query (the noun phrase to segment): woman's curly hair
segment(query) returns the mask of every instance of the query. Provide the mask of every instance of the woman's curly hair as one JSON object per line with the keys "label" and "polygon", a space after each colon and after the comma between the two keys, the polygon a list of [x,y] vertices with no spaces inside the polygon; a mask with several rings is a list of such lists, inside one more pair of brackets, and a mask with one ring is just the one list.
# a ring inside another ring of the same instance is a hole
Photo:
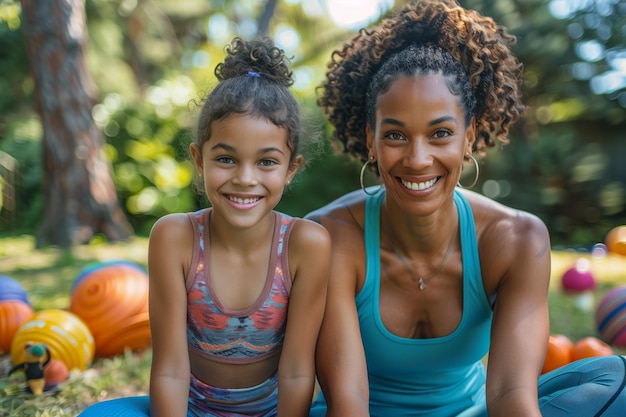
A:
{"label": "woman's curly hair", "polygon": [[343,145],[343,151],[363,162],[367,161],[368,151],[366,147],[365,131],[368,115],[374,110],[365,108],[368,104],[367,95],[373,77],[390,57],[414,45],[432,45],[449,52],[464,68],[469,78],[475,99],[476,137],[473,150],[478,151],[495,145],[496,141],[507,144],[509,128],[523,115],[525,107],[521,100],[522,66],[509,48],[516,39],[505,28],[496,24],[492,18],[482,16],[477,11],[464,9],[454,0],[418,0],[406,5],[394,15],[383,20],[380,25],[369,30],[364,28],[341,48],[333,52],[318,104],[324,110],[335,129],[335,139]]}
{"label": "woman's curly hair", "polygon": [[226,55],[225,60],[217,65],[214,72],[219,81],[215,88],[204,98],[197,128],[196,142],[200,147],[210,138],[212,123],[233,114],[248,114],[260,117],[288,130],[287,146],[291,151],[291,161],[298,155],[302,128],[301,112],[299,104],[288,88],[293,84],[292,74],[288,65],[288,60],[283,50],[275,46],[271,38],[265,37],[247,41],[236,36],[225,49]]}

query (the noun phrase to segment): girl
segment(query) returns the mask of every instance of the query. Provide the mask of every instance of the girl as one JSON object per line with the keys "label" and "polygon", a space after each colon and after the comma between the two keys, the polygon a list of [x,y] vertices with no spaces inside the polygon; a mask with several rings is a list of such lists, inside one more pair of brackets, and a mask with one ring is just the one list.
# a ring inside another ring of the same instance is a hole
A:
{"label": "girl", "polygon": [[[284,191],[304,161],[298,146],[301,133],[299,105],[288,89],[292,82],[283,51],[274,46],[269,38],[251,41],[235,38],[227,49],[227,58],[214,70],[219,83],[204,102],[197,131],[197,141],[190,146],[190,153],[212,207],[192,213],[166,215],[155,223],[149,239],[150,311],[153,352],[149,404],[150,416],[307,416],[315,381],[314,352],[323,313],[330,254],[330,240],[326,230],[318,224],[274,211]],[[148,407],[148,397],[127,399],[128,410],[134,408],[145,415]],[[101,416],[105,407],[113,407],[120,412],[123,399],[90,407],[94,413]]]}

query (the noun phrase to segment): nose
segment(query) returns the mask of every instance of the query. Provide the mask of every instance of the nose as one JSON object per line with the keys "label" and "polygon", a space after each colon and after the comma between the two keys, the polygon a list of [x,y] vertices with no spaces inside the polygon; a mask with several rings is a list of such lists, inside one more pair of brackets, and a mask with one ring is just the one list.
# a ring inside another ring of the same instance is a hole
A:
{"label": "nose", "polygon": [[258,181],[257,176],[256,167],[249,164],[240,164],[237,169],[235,176],[234,175],[233,181],[235,184],[249,186],[256,185]]}
{"label": "nose", "polygon": [[432,150],[427,141],[418,138],[410,142],[407,148],[407,153],[403,159],[403,162],[405,166],[418,170],[431,166],[433,162]]}

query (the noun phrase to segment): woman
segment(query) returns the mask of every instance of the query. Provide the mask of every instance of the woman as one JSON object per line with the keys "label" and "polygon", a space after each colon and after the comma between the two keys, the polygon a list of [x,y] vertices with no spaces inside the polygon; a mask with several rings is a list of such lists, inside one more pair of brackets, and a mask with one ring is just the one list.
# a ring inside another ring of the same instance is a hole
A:
{"label": "woman", "polygon": [[[580,361],[542,377],[537,385],[549,337],[548,294],[550,271],[550,243],[547,228],[537,217],[499,204],[474,192],[458,187],[464,161],[473,161],[477,180],[479,165],[474,155],[491,146],[506,143],[508,131],[523,113],[520,88],[523,69],[508,47],[515,38],[491,19],[460,7],[454,0],[425,0],[411,3],[370,31],[363,30],[334,54],[319,102],[336,130],[335,137],[347,153],[364,163],[360,178],[363,190],[351,193],[309,215],[331,232],[333,255],[326,310],[317,350],[318,378],[324,394],[314,402],[310,416],[372,416],[376,417],[485,415],[496,416],[623,416],[626,404],[623,388],[626,361],[619,356]],[[379,175],[383,186],[364,188],[363,173],[368,166]],[[488,352],[487,369],[482,363]]]}

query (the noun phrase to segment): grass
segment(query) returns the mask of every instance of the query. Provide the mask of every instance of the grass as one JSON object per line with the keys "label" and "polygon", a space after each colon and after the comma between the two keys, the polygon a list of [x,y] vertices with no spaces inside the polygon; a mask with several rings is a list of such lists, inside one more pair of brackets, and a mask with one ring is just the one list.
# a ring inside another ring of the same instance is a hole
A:
{"label": "grass", "polygon": [[[150,350],[143,352],[130,352],[111,358],[96,358],[86,371],[72,371],[69,380],[60,385],[56,391],[39,396],[34,396],[26,391],[23,374],[19,372],[6,376],[11,366],[10,355],[0,356],[0,416],[73,417],[89,405],[98,401],[126,396],[147,394],[151,355]],[[52,248],[35,251],[32,236],[0,239],[0,272],[21,282],[28,294],[30,303],[35,311],[52,308],[65,309],[69,306],[71,286],[81,270],[91,263],[119,259],[131,261],[145,266],[147,255],[147,240],[138,238],[125,243],[111,244],[100,242],[63,251]],[[572,266],[577,258],[584,257],[590,259],[591,269],[599,284],[594,296],[595,304],[610,289],[617,285],[626,284],[626,257],[611,255],[599,260],[578,252],[559,251],[553,253],[553,271],[549,297],[551,329],[552,334],[565,334],[574,341],[587,336],[597,336],[593,310],[580,308],[576,298],[560,291],[560,278],[566,269]]]}
{"label": "grass", "polygon": [[[76,370],[70,373],[70,378],[54,392],[35,397],[27,391],[23,373],[19,372],[6,376],[11,366],[10,355],[0,356],[0,416],[73,417],[89,405],[101,400],[126,396],[147,394],[151,355],[150,350],[139,353],[125,352],[125,354],[110,358],[96,358],[89,368],[82,372]],[[147,240],[137,238],[125,243],[113,244],[98,242],[68,250],[49,249],[35,250],[33,237],[28,236],[0,239],[0,274],[9,276],[19,281],[27,292],[30,303],[35,311],[47,309],[68,309],[71,289],[75,279],[86,266],[95,262],[123,259],[134,262],[145,267],[147,258]]]}

